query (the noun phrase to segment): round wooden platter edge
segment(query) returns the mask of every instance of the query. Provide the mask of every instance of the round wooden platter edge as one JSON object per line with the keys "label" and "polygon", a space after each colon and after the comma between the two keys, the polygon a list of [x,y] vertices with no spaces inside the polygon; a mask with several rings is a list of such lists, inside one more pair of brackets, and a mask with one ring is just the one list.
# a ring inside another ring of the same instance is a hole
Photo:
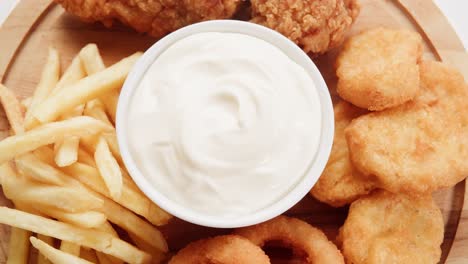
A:
{"label": "round wooden platter edge", "polygon": [[[423,34],[434,57],[459,69],[468,80],[468,55],[459,39],[445,17],[432,1],[422,0],[394,0],[393,2],[399,9],[403,10],[408,19],[412,21],[419,32]],[[41,20],[56,5],[50,0],[22,0],[0,29],[0,82],[4,81],[11,69],[17,53]],[[443,258],[449,264],[468,263],[468,253],[466,249],[468,245],[468,199],[466,183],[464,180],[453,189],[453,203],[459,208],[453,208],[454,212],[450,217],[459,217],[453,221],[450,233],[451,239],[446,247]],[[7,252],[8,237],[0,228],[0,256],[5,256]],[[0,111],[0,138],[5,137],[8,126],[4,113]],[[7,204],[7,201],[0,201],[0,204]],[[361,2],[369,2],[369,0],[361,0]]]}

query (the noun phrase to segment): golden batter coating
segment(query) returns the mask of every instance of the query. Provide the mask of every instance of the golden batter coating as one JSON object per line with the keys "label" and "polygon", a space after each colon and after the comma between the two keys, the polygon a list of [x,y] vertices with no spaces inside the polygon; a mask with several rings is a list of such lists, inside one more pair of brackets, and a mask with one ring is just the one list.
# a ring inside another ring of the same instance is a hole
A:
{"label": "golden batter coating", "polygon": [[281,33],[303,48],[305,52],[316,54],[321,54],[341,44],[344,39],[344,37],[359,14],[360,8],[357,0],[290,0],[286,1],[282,0],[252,0],[252,22],[266,26],[275,30]]}
{"label": "golden batter coating", "polygon": [[379,187],[393,192],[424,193],[453,186],[468,176],[468,87],[464,81],[463,76],[456,70],[437,62],[422,62],[421,67],[421,83],[422,91],[415,100],[398,107],[379,112],[375,112],[355,119],[348,127],[345,132],[353,164],[365,175],[375,175],[379,183]]}
{"label": "golden batter coating", "polygon": [[337,93],[345,100],[359,107],[370,110],[382,110],[400,105],[414,98],[419,93],[419,70],[418,63],[422,55],[423,44],[422,39],[418,33],[405,30],[395,30],[383,28],[376,28],[361,33],[347,40],[337,60],[337,74],[338,78]]}
{"label": "golden batter coating", "polygon": [[350,124],[352,120],[366,113],[366,111],[343,101],[341,101],[334,106],[335,124],[335,128],[333,145],[328,162],[322,174],[317,182],[312,189],[311,193],[316,199],[335,207],[339,207],[350,203],[374,189],[375,183],[371,177],[367,177],[361,174],[352,164],[349,155],[349,151],[345,137],[344,130]]}
{"label": "golden batter coating", "polygon": [[430,195],[421,197],[412,197],[399,194],[393,194],[385,191],[379,190],[353,203],[350,208],[349,213],[344,225],[340,230],[339,239],[342,244],[342,251],[347,263],[360,264],[404,264],[408,263],[417,264],[435,264],[439,262],[441,255],[441,250],[440,246],[443,241],[444,231],[444,221],[440,210],[434,203]]}
{"label": "golden batter coating", "polygon": [[217,1],[209,0],[115,0],[111,1],[107,0],[54,0],[64,7],[66,11],[71,13],[88,22],[94,22],[99,21],[109,27],[117,20],[133,28],[139,32],[145,32],[155,37],[159,38],[182,27],[201,21],[216,19],[224,19],[232,17],[242,2],[242,0],[221,0]]}

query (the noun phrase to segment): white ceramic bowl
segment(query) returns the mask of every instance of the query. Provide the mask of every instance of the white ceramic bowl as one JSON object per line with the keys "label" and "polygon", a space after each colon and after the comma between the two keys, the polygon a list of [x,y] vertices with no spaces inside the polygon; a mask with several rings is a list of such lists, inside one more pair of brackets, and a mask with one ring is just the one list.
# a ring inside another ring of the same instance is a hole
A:
{"label": "white ceramic bowl", "polygon": [[[282,35],[268,28],[248,22],[229,20],[217,20],[213,21],[203,22],[185,27],[172,33],[155,43],[151,48],[146,51],[133,68],[125,82],[118,102],[116,127],[118,140],[123,160],[132,178],[142,191],[154,202],[166,211],[179,218],[192,223],[205,226],[221,228],[234,228],[256,224],[274,218],[289,209],[303,198],[317,181],[325,166],[330,154],[334,132],[334,114],[330,95],[326,85],[318,69],[312,61],[298,46]],[[228,219],[205,215],[180,205],[159,192],[139,169],[134,161],[129,148],[128,135],[128,127],[126,118],[133,93],[147,70],[158,57],[163,52],[174,43],[190,35],[203,32],[224,32],[245,34],[262,39],[276,46],[294,61],[305,69],[310,75],[315,84],[321,104],[322,121],[320,142],[314,159],[307,173],[288,194],[275,203],[252,214]]]}

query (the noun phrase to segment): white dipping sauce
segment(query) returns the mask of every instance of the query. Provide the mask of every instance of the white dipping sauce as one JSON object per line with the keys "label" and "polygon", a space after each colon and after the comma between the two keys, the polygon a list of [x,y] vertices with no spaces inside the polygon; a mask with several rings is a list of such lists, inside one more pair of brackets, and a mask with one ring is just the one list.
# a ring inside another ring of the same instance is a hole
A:
{"label": "white dipping sauce", "polygon": [[309,74],[279,49],[266,41],[244,34],[208,32],[195,34],[178,41],[162,53],[149,68],[132,97],[128,117],[130,150],[138,168],[157,190],[171,200],[198,213],[224,217],[236,217],[257,211],[275,202],[287,194],[307,172],[316,155],[321,131],[321,108],[316,88]]}

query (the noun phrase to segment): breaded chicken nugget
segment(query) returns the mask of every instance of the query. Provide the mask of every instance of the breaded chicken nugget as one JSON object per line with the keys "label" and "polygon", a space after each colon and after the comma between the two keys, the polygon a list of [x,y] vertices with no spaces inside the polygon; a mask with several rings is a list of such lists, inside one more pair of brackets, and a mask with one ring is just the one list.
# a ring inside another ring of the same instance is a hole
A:
{"label": "breaded chicken nugget", "polygon": [[348,216],[342,228],[338,238],[342,244],[342,251],[347,263],[360,264],[405,264],[409,263],[416,264],[435,264],[439,262],[441,255],[441,250],[440,246],[443,241],[444,231],[444,221],[440,210],[434,203],[430,195],[416,198],[400,194],[393,194],[385,191],[379,190],[353,203],[350,207]]}
{"label": "breaded chicken nugget", "polygon": [[468,174],[468,88],[461,74],[454,69],[437,62],[422,62],[421,67],[421,94],[413,101],[398,107],[380,112],[375,112],[355,119],[348,127],[345,132],[353,163],[364,175],[375,175],[379,183],[379,187],[395,192],[420,193],[429,192],[446,187],[450,187],[463,180]]}
{"label": "breaded chicken nugget", "polygon": [[344,133],[345,128],[350,124],[353,119],[358,117],[367,111],[356,107],[346,102],[342,101],[334,106],[335,122],[334,142],[328,162],[322,174],[317,182],[312,189],[311,193],[316,199],[335,207],[339,207],[352,202],[364,195],[369,193],[374,188],[375,184],[371,178],[363,176],[360,172],[355,169],[350,160],[348,148]]}
{"label": "breaded chicken nugget", "polygon": [[350,38],[345,44],[337,60],[337,71],[338,81],[337,92],[344,99],[359,107],[371,110],[381,110],[399,105],[412,99],[419,93],[419,71],[418,62],[421,58],[423,47],[422,39],[418,33],[405,30],[394,30],[382,28],[377,28],[360,33]]}
{"label": "breaded chicken nugget", "polygon": [[346,34],[359,13],[360,7],[357,0],[290,0],[286,1],[282,0],[251,0],[252,12],[252,22],[264,25],[281,33],[296,43],[306,52],[314,54],[321,54],[341,44]]}

